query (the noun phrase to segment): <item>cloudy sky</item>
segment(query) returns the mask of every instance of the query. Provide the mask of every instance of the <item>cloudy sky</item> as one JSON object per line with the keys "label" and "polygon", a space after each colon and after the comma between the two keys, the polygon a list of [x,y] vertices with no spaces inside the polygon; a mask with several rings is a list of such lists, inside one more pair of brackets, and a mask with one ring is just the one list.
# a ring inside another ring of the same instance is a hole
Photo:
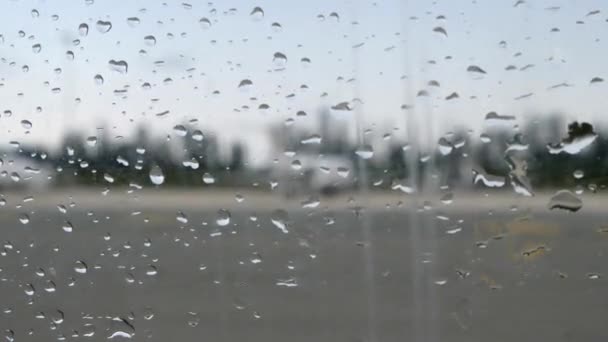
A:
{"label": "cloudy sky", "polygon": [[[481,132],[486,112],[514,115],[521,120],[533,113],[562,112],[575,119],[600,119],[604,110],[605,82],[591,82],[592,78],[608,78],[607,47],[608,8],[602,0],[575,0],[517,1],[513,0],[361,1],[226,1],[216,2],[80,0],[36,1],[7,1],[0,3],[0,63],[1,145],[13,141],[35,141],[54,145],[68,129],[95,136],[103,126],[113,136],[129,137],[135,127],[143,123],[163,135],[171,135],[174,125],[196,119],[198,128],[218,132],[224,141],[244,140],[250,151],[262,159],[269,157],[267,128],[293,117],[296,125],[314,125],[318,109],[347,101],[357,110],[347,113],[333,113],[354,128],[357,115],[378,136],[390,131],[405,138],[406,116],[414,117],[418,129],[435,139],[458,124]],[[466,72],[469,66],[479,66],[485,73]],[[112,68],[110,60],[128,64]],[[252,81],[250,86],[238,87],[243,80]],[[24,119],[32,123],[31,129],[21,123]],[[308,116],[295,116],[298,111],[305,111]],[[446,100],[454,92],[459,97]]]}

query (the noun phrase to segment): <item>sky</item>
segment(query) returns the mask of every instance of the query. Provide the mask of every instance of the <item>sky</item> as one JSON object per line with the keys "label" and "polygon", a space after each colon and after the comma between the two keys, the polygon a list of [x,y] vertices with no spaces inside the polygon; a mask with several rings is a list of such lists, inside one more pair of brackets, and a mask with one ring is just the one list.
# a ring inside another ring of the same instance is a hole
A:
{"label": "sky", "polygon": [[[516,0],[358,1],[166,1],[36,0],[32,1],[5,1],[0,4],[0,79],[0,144],[18,141],[56,146],[65,132],[75,130],[84,136],[99,135],[102,127],[117,139],[129,139],[138,125],[147,125],[162,136],[174,137],[173,126],[191,121],[200,130],[217,132],[222,142],[242,141],[254,159],[267,160],[275,153],[269,146],[268,128],[291,118],[301,127],[316,127],[318,110],[349,101],[352,112],[331,112],[353,131],[358,127],[373,130],[365,139],[375,140],[387,132],[407,141],[407,124],[431,142],[457,126],[473,129],[477,135],[484,130],[484,117],[489,111],[515,116],[521,121],[534,114],[564,113],[569,119],[602,120],[606,82],[589,83],[594,77],[607,78],[608,3],[600,0]],[[109,60],[127,62],[127,72],[112,70]],[[471,64],[482,68],[486,74],[466,72]],[[85,23],[90,29],[82,36],[78,26]],[[277,51],[288,58],[281,62],[274,58]],[[251,86],[238,88],[242,80],[251,80]],[[251,14],[259,6],[265,15]],[[31,129],[22,123],[23,119],[32,123]],[[156,43],[152,45],[146,36],[153,36]],[[445,100],[453,92],[459,98]],[[428,81],[436,81],[440,86],[429,86]],[[298,111],[306,112],[308,116],[295,116]],[[416,96],[423,89],[429,96]],[[73,60],[67,57],[68,50],[74,54]],[[100,74],[104,84],[94,80]],[[264,103],[269,109],[257,109]],[[515,70],[505,70],[511,64]]]}

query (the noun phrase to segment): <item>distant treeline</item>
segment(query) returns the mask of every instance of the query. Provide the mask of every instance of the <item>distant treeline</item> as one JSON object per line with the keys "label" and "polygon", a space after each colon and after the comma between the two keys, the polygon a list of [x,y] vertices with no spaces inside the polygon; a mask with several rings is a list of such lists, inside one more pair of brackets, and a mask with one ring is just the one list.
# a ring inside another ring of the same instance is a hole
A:
{"label": "distant treeline", "polygon": [[[559,115],[542,115],[517,127],[514,120],[489,124],[479,133],[458,128],[438,138],[434,146],[421,145],[413,138],[408,142],[404,138],[366,135],[360,141],[350,138],[345,124],[333,121],[327,113],[321,112],[318,127],[305,129],[289,125],[272,126],[269,131],[276,159],[290,158],[287,152],[292,152],[294,160],[308,155],[318,159],[334,157],[345,162],[351,177],[323,184],[324,189],[360,187],[364,182],[374,189],[398,189],[401,183],[419,189],[431,186],[448,188],[467,187],[487,187],[481,182],[474,182],[474,172],[504,180],[504,188],[509,188],[514,176],[525,181],[534,189],[572,187],[579,184],[588,187],[603,187],[608,181],[608,131],[586,123],[568,123]],[[143,126],[129,139],[116,140],[106,136],[86,137],[73,132],[65,136],[58,153],[52,153],[41,146],[22,146],[17,154],[24,157],[36,159],[37,163],[52,170],[51,183],[56,186],[118,184],[141,186],[150,184],[149,173],[151,168],[157,165],[163,170],[165,181],[162,185],[189,187],[201,186],[256,187],[267,190],[278,175],[285,174],[281,181],[295,183],[304,190],[310,185],[311,173],[318,172],[319,165],[303,165],[302,169],[292,168],[277,171],[277,160],[263,167],[249,167],[246,145],[236,143],[221,151],[230,151],[221,155],[217,137],[209,132],[200,132],[184,124],[171,139],[152,137]],[[579,153],[551,153],[549,147],[567,143],[584,134],[597,134],[596,138]],[[362,157],[361,149],[374,152],[372,157]],[[428,138],[420,135],[419,140]],[[515,170],[513,163],[519,164]]]}

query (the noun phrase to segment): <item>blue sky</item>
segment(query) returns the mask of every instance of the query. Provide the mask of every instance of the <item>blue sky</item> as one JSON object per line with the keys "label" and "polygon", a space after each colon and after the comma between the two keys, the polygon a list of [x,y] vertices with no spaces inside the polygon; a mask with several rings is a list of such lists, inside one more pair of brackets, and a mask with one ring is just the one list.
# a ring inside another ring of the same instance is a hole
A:
{"label": "blue sky", "polygon": [[[198,118],[198,128],[219,131],[226,140],[244,140],[251,148],[268,157],[265,133],[269,124],[278,124],[303,109],[310,117],[296,119],[296,125],[314,125],[317,108],[359,98],[363,101],[358,109],[366,128],[372,128],[378,137],[397,128],[405,138],[405,115],[417,116],[419,128],[431,133],[434,140],[457,124],[482,132],[484,115],[490,111],[517,116],[521,120],[532,113],[565,112],[572,118],[595,119],[603,117],[605,83],[589,84],[592,77],[608,77],[606,34],[608,7],[600,0],[527,1],[515,7],[516,1],[489,0],[387,1],[228,1],[214,2],[192,1],[190,10],[179,1],[106,1],[58,1],[7,1],[0,4],[0,32],[3,36],[0,97],[3,109],[12,111],[12,117],[1,117],[2,144],[12,140],[56,143],[66,129],[77,129],[85,135],[95,135],[98,127],[105,126],[112,136],[127,136],[142,122],[164,135],[171,135],[174,124]],[[125,75],[107,67],[110,59],[127,61],[129,69]],[[466,72],[468,65],[478,65],[487,72],[482,78]],[[105,34],[96,30],[97,20],[112,22],[112,29]],[[275,51],[288,56],[282,71],[273,61]],[[264,17],[256,21],[249,14],[256,5],[265,11]],[[246,91],[236,88],[242,79],[250,79],[254,84]],[[79,36],[78,26],[85,22],[90,28],[87,37]],[[28,119],[34,124],[28,134],[18,122]],[[152,34],[157,39],[154,46],[145,45],[144,37]],[[141,23],[134,27],[127,23],[127,17],[138,17]],[[213,24],[206,30],[198,21],[207,17]],[[126,99],[112,93],[127,86]],[[457,91],[459,99],[445,101],[445,96]],[[95,74],[103,75],[104,85],[94,83]],[[263,102],[271,107],[263,113],[256,108]],[[437,26],[446,29],[447,37],[432,30]],[[429,91],[429,97],[414,96],[422,89]],[[400,109],[403,103],[414,107],[409,113]],[[74,51],[74,60],[66,59],[66,50]],[[39,54],[32,51],[34,43],[42,45]],[[572,87],[547,89],[565,82]],[[428,87],[430,80],[436,80],[441,87]],[[145,81],[153,85],[149,91],[141,88]],[[308,67],[300,62],[303,57],[312,60]],[[168,110],[170,114],[160,118],[154,114]],[[280,33],[272,28],[274,22],[281,24]],[[354,127],[354,115],[344,123]],[[245,105],[251,108],[247,111],[233,111]],[[534,93],[525,99],[515,100],[518,96]],[[39,12],[39,17],[32,17],[32,8]],[[505,71],[510,64],[518,70]],[[73,39],[81,39],[77,47]]]}

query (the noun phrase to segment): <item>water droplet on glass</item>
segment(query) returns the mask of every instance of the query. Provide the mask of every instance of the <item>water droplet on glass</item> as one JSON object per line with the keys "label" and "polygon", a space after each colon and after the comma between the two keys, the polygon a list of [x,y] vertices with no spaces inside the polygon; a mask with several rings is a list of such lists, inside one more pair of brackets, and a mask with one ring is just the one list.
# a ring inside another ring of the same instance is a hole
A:
{"label": "water droplet on glass", "polygon": [[155,166],[152,166],[149,173],[149,177],[152,183],[156,185],[160,185],[164,183],[165,177],[162,170],[158,165],[153,165]]}
{"label": "water droplet on glass", "polygon": [[278,67],[284,67],[287,61],[287,56],[284,54],[280,52],[275,52],[273,56],[273,63]]}
{"label": "water droplet on glass", "polygon": [[577,154],[595,141],[598,136],[593,130],[593,126],[591,124],[584,122],[581,124],[574,122],[568,126],[568,137],[564,138],[560,144],[552,144],[546,145],[550,154],[558,154],[564,152],[568,154]]}
{"label": "water droplet on glass", "polygon": [[31,15],[34,19],[35,18],[39,17],[39,11],[35,9],[32,9],[31,11]]}
{"label": "water droplet on glass", "polygon": [[120,340],[125,339],[129,339],[133,338],[135,334],[135,330],[134,326],[125,319],[116,317],[111,320],[110,326],[107,337],[107,339],[115,339]]}
{"label": "water droplet on glass", "polygon": [[476,65],[471,65],[467,67],[467,72],[478,74],[486,74],[486,71],[484,70],[480,67]]}
{"label": "water droplet on glass", "polygon": [[88,35],[89,27],[86,23],[81,23],[78,28],[78,32],[80,36],[86,36]]}
{"label": "water droplet on glass", "polygon": [[280,23],[276,22],[275,22],[271,24],[271,27],[275,33],[276,31],[277,33],[282,31],[282,27]]}
{"label": "water droplet on glass", "polygon": [[210,20],[207,18],[204,17],[199,20],[199,23],[203,29],[209,29],[211,26],[212,25]]}
{"label": "water droplet on glass", "polygon": [[135,27],[139,25],[140,23],[140,19],[137,17],[128,17],[126,21],[127,21],[127,24],[131,27]]}
{"label": "water droplet on glass", "polygon": [[88,136],[86,140],[86,144],[91,147],[92,147],[96,146],[97,142],[97,137],[93,136]]}
{"label": "water droplet on glass", "polygon": [[250,13],[251,18],[255,20],[261,20],[264,16],[264,12],[262,8],[260,7],[254,7]]}
{"label": "water droplet on glass", "polygon": [[287,211],[286,211],[282,209],[277,209],[272,212],[271,215],[270,219],[272,224],[279,229],[284,233],[288,233],[287,227],[287,223],[289,219]]}
{"label": "water droplet on glass", "polygon": [[203,182],[206,184],[213,184],[215,183],[215,179],[214,176],[208,173],[204,173],[202,177]]}
{"label": "water droplet on glass", "polygon": [[252,82],[252,81],[248,79],[244,79],[239,82],[238,88],[243,89],[247,89],[251,87],[253,83]]}
{"label": "water droplet on glass", "polygon": [[153,35],[148,35],[144,37],[144,43],[148,46],[152,46],[156,45],[157,40],[156,39]]}
{"label": "water droplet on glass", "polygon": [[198,326],[200,322],[200,318],[199,318],[197,313],[195,312],[188,312],[188,314],[187,325],[193,328]]}
{"label": "water droplet on glass", "polygon": [[583,204],[582,200],[569,190],[559,190],[552,196],[549,202],[548,206],[550,210],[557,209],[561,209],[570,211],[575,212],[582,208]]}
{"label": "water droplet on glass", "polygon": [[106,33],[110,31],[112,28],[112,24],[110,21],[106,21],[98,20],[96,23],[96,27],[99,33]]}
{"label": "water droplet on glass", "polygon": [[355,151],[356,155],[363,159],[369,159],[373,157],[374,153],[374,152],[373,148],[369,145],[365,145],[360,147]]}
{"label": "water droplet on glass", "polygon": [[584,172],[581,170],[575,170],[573,173],[573,177],[576,179],[580,179],[584,177]]}
{"label": "water droplet on glass", "polygon": [[32,52],[38,54],[36,53],[40,53],[41,49],[41,44],[36,44],[32,45]]}
{"label": "water droplet on glass", "polygon": [[71,222],[67,221],[62,225],[63,232],[71,233],[73,230],[73,226]]}
{"label": "water droplet on glass", "polygon": [[204,137],[203,133],[199,130],[195,130],[192,134],[192,136],[191,136],[193,140],[198,141],[198,142],[203,141]]}
{"label": "water droplet on glass", "polygon": [[108,64],[111,70],[124,74],[128,73],[128,64],[126,61],[122,60],[113,60],[113,59],[108,62]]}
{"label": "water droplet on glass", "polygon": [[96,85],[103,85],[104,81],[103,77],[99,74],[98,74],[94,76],[94,81]]}
{"label": "water droplet on glass", "polygon": [[21,123],[21,125],[23,128],[28,130],[32,128],[32,123],[28,120],[22,120]]}
{"label": "water droplet on glass", "polygon": [[24,225],[29,223],[30,221],[30,219],[28,215],[24,213],[23,213],[19,215],[19,221]]}
{"label": "water droplet on glass", "polygon": [[178,136],[183,137],[187,135],[187,130],[185,126],[181,125],[175,125],[173,129],[174,133]]}
{"label": "water droplet on glass", "polygon": [[224,209],[220,209],[219,211],[218,209],[217,215],[216,222],[218,226],[225,226],[229,224],[230,223],[231,215],[229,211]]}
{"label": "water droplet on glass", "polygon": [[88,270],[88,268],[85,262],[81,261],[76,261],[74,268],[74,271],[77,273],[82,274],[86,274]]}
{"label": "water droplet on glass", "polygon": [[181,223],[185,224],[188,223],[188,219],[186,215],[182,212],[181,211],[177,213],[176,220]]}

